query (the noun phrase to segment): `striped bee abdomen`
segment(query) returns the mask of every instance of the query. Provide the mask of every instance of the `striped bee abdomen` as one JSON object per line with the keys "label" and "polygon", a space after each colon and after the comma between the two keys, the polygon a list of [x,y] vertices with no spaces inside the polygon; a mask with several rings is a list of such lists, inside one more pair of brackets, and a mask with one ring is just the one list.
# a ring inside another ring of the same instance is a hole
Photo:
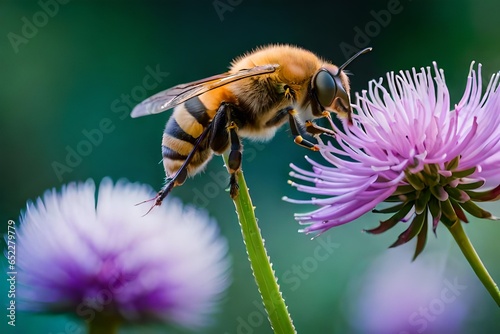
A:
{"label": "striped bee abdomen", "polygon": [[[167,176],[173,176],[180,168],[193,148],[198,138],[211,121],[212,119],[205,107],[198,97],[195,97],[176,107],[172,115],[167,122],[163,135],[162,148],[163,163]],[[208,135],[200,145],[187,168],[187,175],[194,175],[203,168],[210,159],[213,153],[209,145]]]}
{"label": "striped bee abdomen", "polygon": [[199,97],[194,97],[184,103],[185,110],[200,124],[204,127],[207,127],[210,122],[213,118],[207,113],[207,109],[205,106],[201,101]]}

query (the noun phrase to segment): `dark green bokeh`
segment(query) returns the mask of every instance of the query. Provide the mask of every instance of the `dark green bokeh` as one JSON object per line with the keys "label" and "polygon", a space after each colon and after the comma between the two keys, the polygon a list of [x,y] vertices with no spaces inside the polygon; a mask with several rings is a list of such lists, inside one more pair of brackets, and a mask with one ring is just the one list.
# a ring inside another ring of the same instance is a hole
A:
{"label": "dark green bokeh", "polygon": [[[271,43],[289,43],[302,46],[338,64],[347,58],[340,45],[363,47],[366,41],[375,50],[350,65],[353,91],[366,89],[368,80],[382,76],[388,71],[431,65],[434,60],[445,72],[453,103],[460,99],[471,60],[482,62],[485,77],[500,69],[500,56],[498,15],[500,7],[497,1],[400,1],[387,24],[378,24],[373,15],[394,5],[395,1],[234,1],[221,0],[232,8],[219,16],[212,1],[146,2],[142,1],[86,2],[73,1],[59,6],[58,12],[22,44],[14,46],[9,39],[10,32],[22,36],[23,17],[31,22],[42,8],[34,1],[7,1],[0,4],[1,21],[0,68],[1,81],[0,98],[1,186],[0,221],[4,233],[8,219],[17,220],[28,199],[34,199],[48,189],[72,181],[108,176],[146,183],[158,188],[164,180],[160,148],[161,134],[169,113],[137,119],[122,117],[132,109],[123,102],[123,95],[137,95],[150,68],[170,73],[148,95],[177,84],[224,72],[232,58],[260,45]],[[244,168],[264,237],[291,314],[300,333],[352,333],[346,311],[351,295],[346,293],[349,282],[357,280],[374,257],[386,251],[386,247],[395,240],[398,230],[377,237],[360,233],[363,228],[375,226],[381,216],[369,215],[358,221],[329,232],[324,236],[339,245],[335,252],[300,280],[290,280],[291,270],[313,256],[318,243],[297,232],[299,226],[293,219],[293,212],[308,209],[281,202],[281,196],[300,197],[287,183],[290,161],[306,167],[303,157],[306,152],[293,144],[289,130],[284,127],[270,143],[262,144],[246,143]],[[214,177],[224,171],[221,158],[215,157],[204,174],[195,177],[172,193],[186,202],[204,206],[218,220],[222,233],[228,238],[233,262],[234,281],[214,325],[206,333],[247,333],[240,323],[253,324],[252,333],[272,333],[261,312],[259,298],[246,257],[232,203]],[[477,297],[471,309],[480,311],[468,315],[462,333],[500,331],[500,313],[468,268],[466,272]],[[496,223],[474,220],[468,227],[468,233],[493,277],[500,281],[500,266],[497,260],[499,227]],[[9,327],[3,310],[0,331],[10,333],[73,333],[66,318],[17,314],[16,331]],[[98,129],[104,118],[108,130],[72,170],[57,177],[53,162],[64,163],[69,149],[77,149],[85,139],[84,132]],[[444,258],[468,266],[456,246],[450,248],[445,229],[440,229],[438,239],[430,238],[429,247],[440,248]],[[7,288],[3,278],[0,293],[3,304],[7,299]],[[371,36],[364,42],[357,32],[367,30]],[[490,209],[499,216],[500,210],[494,203]],[[164,332],[158,328],[150,328],[151,333]],[[454,271],[444,273],[453,278]]]}

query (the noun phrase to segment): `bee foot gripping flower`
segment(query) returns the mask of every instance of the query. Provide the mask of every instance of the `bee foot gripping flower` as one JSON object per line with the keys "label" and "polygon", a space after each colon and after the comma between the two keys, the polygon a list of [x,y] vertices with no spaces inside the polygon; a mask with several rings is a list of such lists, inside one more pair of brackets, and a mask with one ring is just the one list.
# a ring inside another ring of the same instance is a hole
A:
{"label": "bee foot gripping flower", "polygon": [[475,217],[494,219],[493,215],[478,206],[476,202],[497,200],[500,194],[500,106],[499,73],[493,75],[483,96],[482,89],[481,65],[475,71],[472,62],[464,95],[460,102],[450,111],[450,99],[443,72],[434,62],[434,72],[429,68],[387,74],[387,87],[382,85],[383,80],[370,82],[368,90],[358,94],[352,126],[344,125],[345,133],[336,127],[338,146],[321,143],[320,150],[328,166],[308,159],[313,171],[305,170],[292,165],[291,177],[313,184],[290,183],[300,191],[322,197],[302,201],[285,198],[288,202],[318,205],[319,209],[308,213],[296,214],[296,219],[307,226],[301,231],[321,233],[329,229],[352,221],[373,209],[383,201],[391,205],[373,212],[392,214],[389,219],[382,221],[379,226],[367,231],[375,234],[384,232],[400,222],[409,222],[407,229],[400,235],[392,247],[403,244],[417,236],[415,258],[425,246],[429,224],[435,232],[439,221],[449,226],[461,222],[468,222],[466,212]]}
{"label": "bee foot gripping flower", "polygon": [[18,238],[18,258],[21,307],[25,310],[39,312],[61,312],[84,316],[90,327],[104,325],[108,322],[119,322],[139,323],[151,321],[158,321],[190,328],[198,328],[206,324],[218,301],[229,284],[228,274],[227,243],[219,236],[215,222],[204,212],[191,207],[184,207],[179,201],[171,199],[158,209],[143,217],[143,209],[133,205],[153,193],[148,187],[121,181],[114,185],[109,179],[104,179],[100,185],[96,202],[94,182],[72,183],[64,187],[61,192],[48,191],[34,203],[28,203],[26,213],[22,215]]}

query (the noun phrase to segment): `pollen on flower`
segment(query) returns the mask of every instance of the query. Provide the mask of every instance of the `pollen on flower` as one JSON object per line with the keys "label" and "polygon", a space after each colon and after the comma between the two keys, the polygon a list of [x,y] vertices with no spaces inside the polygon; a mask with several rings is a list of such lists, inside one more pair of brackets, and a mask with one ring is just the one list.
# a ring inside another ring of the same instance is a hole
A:
{"label": "pollen on flower", "polygon": [[[443,72],[434,62],[432,67],[404,71],[387,73],[385,86],[382,78],[370,82],[368,89],[356,94],[352,127],[344,121],[342,130],[332,123],[338,145],[321,141],[319,145],[324,162],[320,163],[306,157],[311,167],[311,171],[292,165],[291,176],[305,183],[291,182],[292,186],[303,192],[322,196],[305,200],[284,199],[290,202],[317,205],[318,209],[311,212],[296,214],[296,219],[307,227],[302,230],[306,233],[321,233],[333,227],[348,223],[371,211],[392,215],[377,227],[366,231],[377,234],[383,232],[403,221],[410,222],[408,227],[398,238],[392,247],[400,245],[416,237],[417,241],[415,258],[425,246],[429,223],[435,233],[439,221],[450,226],[461,221],[468,222],[467,215],[483,218],[494,219],[491,214],[478,206],[476,202],[496,200],[500,197],[500,105],[499,72],[493,75],[484,93],[482,91],[481,65],[475,70],[472,62],[467,79],[464,95],[453,109]],[[384,208],[375,210],[376,206],[383,202],[389,203]]]}

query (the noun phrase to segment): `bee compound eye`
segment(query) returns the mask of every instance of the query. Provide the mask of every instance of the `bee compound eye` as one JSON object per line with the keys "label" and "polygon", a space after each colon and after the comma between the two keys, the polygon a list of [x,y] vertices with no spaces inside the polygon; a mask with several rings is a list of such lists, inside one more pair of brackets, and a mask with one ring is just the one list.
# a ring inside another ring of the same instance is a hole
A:
{"label": "bee compound eye", "polygon": [[331,105],[336,94],[337,88],[337,84],[334,78],[329,72],[325,70],[320,70],[317,74],[314,79],[315,94],[320,104],[324,107]]}

